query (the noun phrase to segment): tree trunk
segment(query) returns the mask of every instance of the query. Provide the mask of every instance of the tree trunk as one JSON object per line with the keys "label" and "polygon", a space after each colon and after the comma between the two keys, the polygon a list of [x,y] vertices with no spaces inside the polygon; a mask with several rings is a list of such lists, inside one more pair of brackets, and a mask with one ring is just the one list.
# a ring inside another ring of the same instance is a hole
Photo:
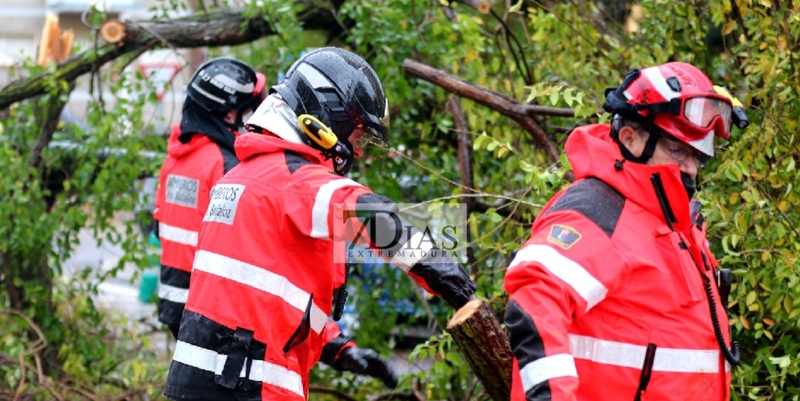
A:
{"label": "tree trunk", "polygon": [[506,401],[510,399],[511,390],[512,354],[508,337],[489,306],[482,300],[477,299],[469,302],[456,312],[447,325],[447,330],[491,398],[496,401]]}

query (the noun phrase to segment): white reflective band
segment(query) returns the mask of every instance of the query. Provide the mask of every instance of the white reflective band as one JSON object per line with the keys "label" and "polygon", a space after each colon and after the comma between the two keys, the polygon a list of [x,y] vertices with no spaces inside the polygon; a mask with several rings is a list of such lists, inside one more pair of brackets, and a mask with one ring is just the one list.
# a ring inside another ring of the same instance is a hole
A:
{"label": "white reflective band", "polygon": [[204,95],[206,97],[221,104],[225,104],[225,100],[214,95],[208,92],[203,89],[196,83],[192,83],[192,88]]}
{"label": "white reflective band", "polygon": [[[252,360],[249,379],[270,384],[285,389],[305,398],[304,389],[301,374],[263,360]],[[176,344],[173,360],[205,371],[213,372],[217,375],[221,374],[228,356],[178,340]],[[238,377],[246,377],[247,358]]]}
{"label": "white reflective band", "polygon": [[[290,282],[287,278],[250,264],[221,255],[203,250],[197,250],[192,270],[202,271],[246,285],[279,297],[289,304],[304,313],[309,301],[310,294]],[[311,327],[317,334],[321,333],[327,322],[328,317],[316,303],[312,303],[310,315]]]}
{"label": "white reflective band", "polygon": [[158,227],[158,233],[160,238],[166,240],[186,245],[195,246],[197,245],[198,237],[198,232],[184,229],[179,227],[172,226],[159,222]]}
{"label": "white reflective band", "polygon": [[586,311],[588,311],[605,298],[608,290],[584,268],[579,264],[564,256],[556,250],[547,245],[539,244],[533,244],[525,247],[519,251],[510,265],[509,270],[522,263],[529,262],[535,262],[540,264],[551,273],[571,286],[587,303]]}
{"label": "white reflective band", "polygon": [[312,209],[312,229],[310,236],[314,238],[325,239],[331,240],[329,229],[328,218],[330,207],[330,203],[334,192],[338,189],[348,186],[359,186],[361,185],[349,179],[344,178],[330,181],[321,186],[318,191],[316,196],[314,205]]}
{"label": "white reflective band", "polygon": [[417,232],[395,253],[390,262],[398,267],[403,271],[407,272],[432,249],[433,245],[429,239],[424,237],[423,232]]}
{"label": "white reflective band", "polygon": [[715,133],[712,129],[705,137],[699,140],[689,142],[690,146],[698,150],[708,156],[714,156],[714,143]]}
{"label": "white reflective band", "polygon": [[520,369],[520,374],[523,388],[525,392],[529,391],[533,387],[540,383],[553,378],[568,376],[577,377],[577,373],[573,357],[568,354],[558,354],[542,358],[529,363]]}
{"label": "white reflective band", "polygon": [[297,66],[297,72],[301,73],[311,85],[314,89],[327,88],[333,87],[330,81],[321,73],[314,67],[305,63],[303,63]]}
{"label": "white reflective band", "polygon": [[226,75],[220,73],[216,75],[212,78],[222,84],[229,88],[231,88],[238,92],[242,93],[251,94],[254,90],[255,84],[252,82],[246,84],[242,84],[233,79]]}
{"label": "white reflective band", "polygon": [[[571,334],[570,336],[573,358],[590,360],[594,362],[637,369],[642,369],[646,352],[646,346],[611,341]],[[716,350],[699,350],[663,348],[658,347],[656,351],[653,370],[664,372],[697,373],[719,373],[720,353]]]}
{"label": "white reflective band", "polygon": [[666,80],[661,73],[659,67],[651,67],[643,69],[641,73],[647,77],[661,96],[665,98],[668,101],[674,98],[679,96],[679,92],[674,91],[667,83]]}
{"label": "white reflective band", "polygon": [[158,298],[166,300],[177,303],[181,303],[185,304],[187,300],[188,296],[188,288],[181,288],[169,285],[162,284],[159,280],[158,293]]}

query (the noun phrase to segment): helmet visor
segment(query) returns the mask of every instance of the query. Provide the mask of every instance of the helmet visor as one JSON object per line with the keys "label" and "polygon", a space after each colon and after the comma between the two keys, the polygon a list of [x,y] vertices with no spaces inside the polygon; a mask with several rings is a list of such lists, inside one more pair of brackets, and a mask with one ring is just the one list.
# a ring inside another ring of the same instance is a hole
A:
{"label": "helmet visor", "polygon": [[364,145],[371,143],[375,144],[379,146],[388,146],[387,136],[381,133],[368,125],[364,125],[361,137]]}
{"label": "helmet visor", "polygon": [[732,106],[729,100],[713,97],[693,97],[685,100],[683,113],[686,120],[699,128],[705,129],[710,127],[719,116],[722,126],[715,128],[721,136],[727,137],[730,135],[732,126]]}

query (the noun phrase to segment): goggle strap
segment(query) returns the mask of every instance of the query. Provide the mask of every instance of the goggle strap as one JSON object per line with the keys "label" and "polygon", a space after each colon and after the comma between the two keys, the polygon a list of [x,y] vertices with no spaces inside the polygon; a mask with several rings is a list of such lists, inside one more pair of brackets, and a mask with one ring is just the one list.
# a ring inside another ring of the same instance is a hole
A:
{"label": "goggle strap", "polygon": [[679,98],[674,98],[670,100],[671,101],[645,105],[636,106],[640,109],[648,109],[648,118],[652,115],[654,119],[655,114],[664,113],[668,113],[675,116],[679,116],[682,112],[681,108],[682,104],[682,100]]}
{"label": "goggle strap", "polygon": [[635,163],[646,164],[647,162],[653,155],[658,142],[662,138],[661,134],[650,127],[645,128],[650,134],[643,151],[641,155],[637,157],[632,154],[620,141],[616,141],[622,155],[624,159]]}

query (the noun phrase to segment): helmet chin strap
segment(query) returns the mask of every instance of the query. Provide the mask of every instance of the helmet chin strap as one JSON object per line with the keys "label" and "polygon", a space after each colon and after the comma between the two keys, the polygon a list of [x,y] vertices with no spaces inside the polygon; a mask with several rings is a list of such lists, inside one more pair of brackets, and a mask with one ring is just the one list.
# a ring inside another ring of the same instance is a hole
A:
{"label": "helmet chin strap", "polygon": [[[618,140],[614,141],[616,142],[625,161],[629,161],[641,164],[646,164],[647,162],[653,155],[659,139],[662,137],[660,133],[655,133],[649,129],[650,135],[648,138],[643,151],[641,155],[637,157],[630,152],[631,151]],[[692,198],[699,188],[699,180],[692,179],[692,178],[688,173],[681,172],[681,181],[690,200]],[[623,165],[621,161],[615,161],[615,169],[620,172],[623,168]]]}
{"label": "helmet chin strap", "polygon": [[624,159],[635,163],[646,164],[653,155],[659,139],[661,139],[661,135],[650,130],[650,134],[648,138],[641,156],[634,156],[621,141],[617,140],[617,144]]}

